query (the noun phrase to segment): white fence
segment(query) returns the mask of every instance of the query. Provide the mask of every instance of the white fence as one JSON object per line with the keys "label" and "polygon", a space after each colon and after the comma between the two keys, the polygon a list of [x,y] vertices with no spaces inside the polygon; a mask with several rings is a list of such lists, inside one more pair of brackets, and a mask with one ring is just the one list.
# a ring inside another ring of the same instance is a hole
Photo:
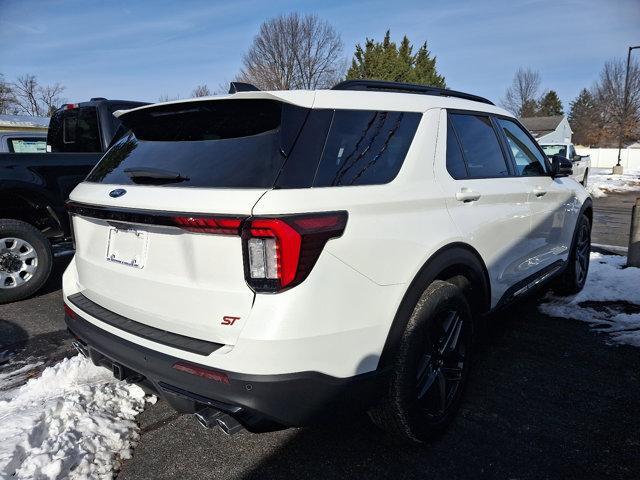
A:
{"label": "white fence", "polygon": [[[581,155],[590,155],[591,159],[591,166],[597,168],[609,168],[617,164],[618,149],[610,148],[588,148],[576,146],[577,153]],[[624,169],[640,170],[640,148],[623,148],[621,152],[621,163]]]}

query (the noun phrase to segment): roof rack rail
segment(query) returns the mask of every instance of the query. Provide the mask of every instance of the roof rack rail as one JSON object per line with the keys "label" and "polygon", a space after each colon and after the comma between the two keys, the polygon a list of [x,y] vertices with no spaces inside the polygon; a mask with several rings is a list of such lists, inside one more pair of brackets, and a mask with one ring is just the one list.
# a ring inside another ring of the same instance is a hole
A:
{"label": "roof rack rail", "polygon": [[488,104],[494,105],[494,103],[483,97],[458,91],[424,85],[408,83],[377,80],[347,80],[337,84],[330,89],[335,90],[348,90],[367,91],[371,90],[399,92],[440,96],[444,96],[460,98]]}
{"label": "roof rack rail", "polygon": [[261,91],[258,87],[249,83],[239,82],[230,82],[229,94],[233,94],[238,92],[255,91]]}

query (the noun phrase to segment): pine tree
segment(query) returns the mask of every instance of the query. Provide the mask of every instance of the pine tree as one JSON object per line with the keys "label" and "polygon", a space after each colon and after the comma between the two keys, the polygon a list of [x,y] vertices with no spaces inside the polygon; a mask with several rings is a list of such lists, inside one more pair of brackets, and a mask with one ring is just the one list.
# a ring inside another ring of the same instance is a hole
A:
{"label": "pine tree", "polygon": [[539,106],[538,113],[539,116],[553,116],[564,115],[563,107],[561,102],[557,94],[554,90],[549,90],[546,94],[542,96],[539,102]]}
{"label": "pine tree", "polygon": [[573,139],[574,143],[587,146],[598,144],[601,130],[599,110],[594,97],[588,89],[584,88],[579,94],[574,101],[570,102],[569,122],[573,131]]}
{"label": "pine tree", "polygon": [[404,36],[399,47],[390,39],[390,31],[387,31],[381,43],[367,37],[364,48],[360,44],[356,45],[352,63],[347,73],[346,79],[372,79],[423,84],[444,88],[446,85],[444,77],[438,74],[436,67],[436,56],[432,57],[425,42],[414,55],[413,47],[408,38]]}

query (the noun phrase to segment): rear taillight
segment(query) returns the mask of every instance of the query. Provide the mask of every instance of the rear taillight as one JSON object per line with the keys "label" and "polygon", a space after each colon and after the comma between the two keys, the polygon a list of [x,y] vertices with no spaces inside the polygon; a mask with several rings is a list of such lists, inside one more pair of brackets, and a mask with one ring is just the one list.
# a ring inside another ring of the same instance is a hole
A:
{"label": "rear taillight", "polygon": [[242,220],[240,218],[224,217],[213,217],[179,216],[170,217],[175,225],[192,232],[201,233],[205,233],[223,235],[239,235]]}
{"label": "rear taillight", "polygon": [[315,264],[324,246],[329,239],[341,236],[345,228],[347,220],[347,212],[332,212],[327,213],[287,216],[272,218],[251,218],[244,223],[242,235],[245,254],[245,273],[247,282],[256,292],[275,292],[292,287],[302,282],[308,275]]}

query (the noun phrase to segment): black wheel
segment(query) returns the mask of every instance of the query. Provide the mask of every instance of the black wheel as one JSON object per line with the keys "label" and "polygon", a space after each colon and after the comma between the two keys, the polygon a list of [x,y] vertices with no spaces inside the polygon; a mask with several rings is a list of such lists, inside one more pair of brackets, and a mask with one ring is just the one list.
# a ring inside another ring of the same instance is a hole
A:
{"label": "black wheel", "polygon": [[453,418],[459,406],[468,372],[473,336],[473,326],[470,308],[460,289],[453,284],[443,281],[434,281],[424,292],[418,301],[410,317],[398,349],[388,393],[381,403],[369,412],[374,423],[394,435],[416,443],[428,441],[440,435]]}
{"label": "black wheel", "polygon": [[587,187],[588,179],[588,170],[586,170],[584,176],[582,183],[581,181],[582,185],[586,188]]}
{"label": "black wheel", "polygon": [[554,282],[553,287],[554,292],[560,295],[574,295],[582,290],[586,282],[589,268],[591,245],[591,225],[588,217],[583,214],[578,220],[574,237],[573,246],[568,259],[568,263],[566,268],[562,275]]}
{"label": "black wheel", "polygon": [[9,219],[0,219],[0,304],[14,301],[28,297],[37,291],[46,281],[50,274],[52,266],[52,253],[49,241],[43,236],[41,232],[29,224],[21,221]]}

